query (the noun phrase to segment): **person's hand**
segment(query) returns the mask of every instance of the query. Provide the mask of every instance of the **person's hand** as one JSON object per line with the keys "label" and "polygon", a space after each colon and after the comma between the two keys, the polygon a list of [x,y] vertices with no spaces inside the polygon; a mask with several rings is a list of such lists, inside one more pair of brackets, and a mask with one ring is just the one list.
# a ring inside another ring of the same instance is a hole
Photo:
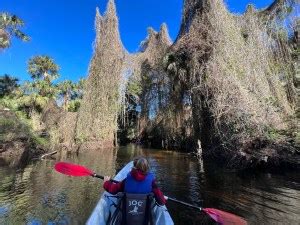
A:
{"label": "person's hand", "polygon": [[112,178],[110,176],[104,176],[104,182],[108,181]]}

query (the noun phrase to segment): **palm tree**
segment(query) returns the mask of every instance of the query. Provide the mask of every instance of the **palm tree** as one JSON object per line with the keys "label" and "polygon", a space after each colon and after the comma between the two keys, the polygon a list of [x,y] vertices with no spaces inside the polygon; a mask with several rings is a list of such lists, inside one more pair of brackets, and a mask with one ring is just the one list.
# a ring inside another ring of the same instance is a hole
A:
{"label": "palm tree", "polygon": [[32,85],[36,93],[44,97],[52,98],[53,97],[57,94],[57,88],[50,83],[45,80],[37,80],[33,82],[32,81]]}
{"label": "palm tree", "polygon": [[0,15],[0,49],[8,48],[11,44],[11,39],[12,37],[16,37],[23,41],[29,41],[30,39],[27,35],[22,32],[19,28],[24,26],[24,21],[19,18],[15,15],[12,15],[6,12],[1,12]]}
{"label": "palm tree", "polygon": [[48,100],[57,94],[56,89],[52,85],[47,82],[43,80],[37,80],[33,82],[24,82],[19,89],[19,94],[18,98],[17,98],[20,109],[23,109],[26,113],[29,118],[30,118],[33,111],[41,112],[47,104]]}
{"label": "palm tree", "polygon": [[31,58],[28,63],[28,73],[32,75],[30,76],[34,79],[42,79],[49,83],[50,84],[52,80],[58,77],[59,66],[56,64],[55,63],[53,59],[48,56],[36,56],[32,58]]}
{"label": "palm tree", "polygon": [[69,80],[65,80],[57,85],[60,95],[63,96],[63,105],[65,110],[69,109],[68,108],[69,102],[71,99],[72,92],[73,92],[75,87],[76,87],[74,83],[73,82]]}
{"label": "palm tree", "polygon": [[15,89],[19,86],[17,82],[18,82],[18,79],[7,74],[0,76],[0,97],[11,94]]}
{"label": "palm tree", "polygon": [[86,80],[83,78],[79,78],[81,79],[77,82],[79,83],[76,83],[74,89],[76,97],[76,98],[81,99],[82,99],[83,95],[83,93],[85,82]]}

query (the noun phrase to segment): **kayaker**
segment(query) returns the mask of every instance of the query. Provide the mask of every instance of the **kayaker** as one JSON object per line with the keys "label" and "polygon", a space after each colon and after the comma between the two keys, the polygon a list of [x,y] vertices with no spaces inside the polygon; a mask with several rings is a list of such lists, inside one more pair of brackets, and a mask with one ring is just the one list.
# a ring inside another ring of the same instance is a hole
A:
{"label": "kayaker", "polygon": [[115,183],[111,182],[109,176],[104,176],[104,182],[103,186],[106,191],[112,194],[116,194],[119,192],[123,192],[133,194],[147,194],[154,193],[155,198],[158,204],[165,205],[166,201],[163,194],[157,185],[153,173],[149,172],[150,168],[147,159],[143,157],[139,157],[134,159],[133,164],[134,166],[131,171],[124,180],[119,183]]}

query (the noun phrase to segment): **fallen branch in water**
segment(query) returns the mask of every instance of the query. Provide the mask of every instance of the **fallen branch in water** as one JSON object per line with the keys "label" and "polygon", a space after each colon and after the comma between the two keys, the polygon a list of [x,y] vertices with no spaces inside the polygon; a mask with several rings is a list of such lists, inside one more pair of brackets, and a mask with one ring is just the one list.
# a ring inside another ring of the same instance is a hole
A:
{"label": "fallen branch in water", "polygon": [[51,156],[57,153],[57,151],[53,151],[53,152],[45,154],[44,153],[41,157],[41,159],[44,159],[46,157]]}

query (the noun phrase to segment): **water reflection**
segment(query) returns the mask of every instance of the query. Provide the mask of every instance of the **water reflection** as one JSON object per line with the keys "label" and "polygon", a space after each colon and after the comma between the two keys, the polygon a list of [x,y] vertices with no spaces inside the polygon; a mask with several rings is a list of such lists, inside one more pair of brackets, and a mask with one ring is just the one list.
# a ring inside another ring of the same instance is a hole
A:
{"label": "water reflection", "polygon": [[[84,224],[84,223],[92,210],[100,194],[103,190],[101,181],[87,177],[78,178],[71,177],[67,177],[54,171],[53,168],[55,161],[43,161],[27,166],[24,170],[16,172],[3,168],[0,169],[0,174],[3,178],[0,182],[0,224]],[[88,154],[72,155],[63,155],[59,156],[58,161],[63,160],[85,165],[103,174],[115,174],[115,169],[116,151],[107,151],[99,150]]]}
{"label": "water reflection", "polygon": [[[57,161],[67,161],[84,165],[103,175],[113,175],[129,161],[138,155],[145,155],[149,160],[153,171],[156,175],[157,181],[164,194],[200,206],[216,208],[234,213],[246,218],[249,224],[299,224],[300,218],[299,214],[300,210],[300,173],[266,174],[254,174],[246,173],[242,174],[230,171],[225,171],[208,162],[204,162],[187,154],[169,151],[151,150],[132,145],[121,148],[117,151],[113,150],[101,150],[70,155],[63,153],[57,156],[56,161],[47,160],[37,162],[20,171],[16,172],[7,168],[0,168],[0,224],[80,224],[84,224],[97,202],[102,191],[102,181],[88,177],[68,177],[53,171],[53,165]],[[176,224],[213,224],[213,222],[203,214],[169,201],[168,208]]]}

